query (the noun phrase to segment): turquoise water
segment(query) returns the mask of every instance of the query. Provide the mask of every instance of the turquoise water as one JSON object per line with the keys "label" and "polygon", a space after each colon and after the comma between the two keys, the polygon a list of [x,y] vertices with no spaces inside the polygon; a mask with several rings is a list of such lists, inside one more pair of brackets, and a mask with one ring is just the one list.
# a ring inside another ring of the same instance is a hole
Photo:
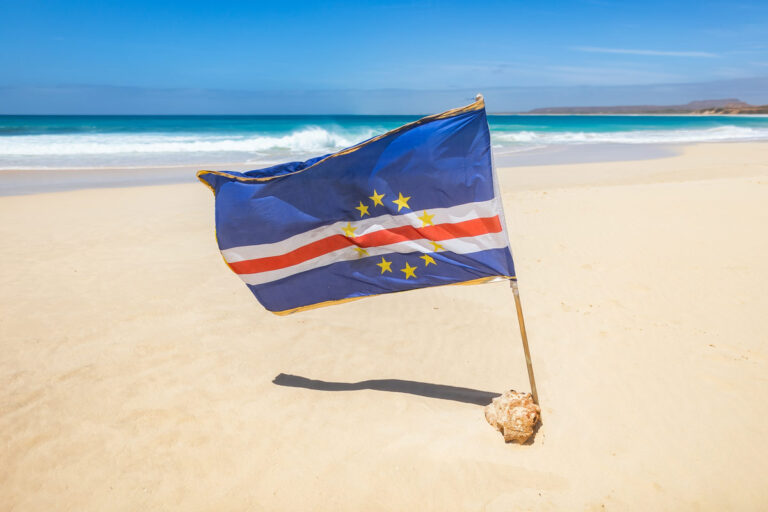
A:
{"label": "turquoise water", "polygon": [[[306,158],[338,150],[417,119],[419,116],[0,116],[0,169],[48,169],[55,168],[202,164],[215,165],[239,163],[253,166]],[[495,154],[502,155],[561,145],[684,143],[708,141],[733,141],[768,140],[768,117],[724,116],[531,116],[525,115],[495,116],[489,117]]]}

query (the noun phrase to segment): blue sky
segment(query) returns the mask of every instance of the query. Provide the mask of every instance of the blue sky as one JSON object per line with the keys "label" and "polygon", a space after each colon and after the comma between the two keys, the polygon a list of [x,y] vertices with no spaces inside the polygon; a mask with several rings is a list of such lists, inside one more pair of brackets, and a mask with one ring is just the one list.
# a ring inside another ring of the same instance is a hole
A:
{"label": "blue sky", "polygon": [[768,2],[695,2],[586,0],[565,2],[327,2],[84,1],[0,1],[0,113],[214,113],[229,113],[246,105],[248,113],[305,111],[398,112],[441,101],[453,105],[475,90],[485,92],[491,109],[495,93],[498,110],[514,110],[561,103],[591,104],[603,97],[623,103],[665,103],[699,98],[684,95],[700,93],[710,97],[744,96],[747,101],[768,103],[768,93],[763,92],[768,70]]}

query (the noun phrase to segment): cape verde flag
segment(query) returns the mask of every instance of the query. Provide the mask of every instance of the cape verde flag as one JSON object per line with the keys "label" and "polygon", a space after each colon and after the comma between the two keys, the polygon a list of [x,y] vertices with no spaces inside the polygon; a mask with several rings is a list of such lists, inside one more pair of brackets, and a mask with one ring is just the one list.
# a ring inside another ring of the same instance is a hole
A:
{"label": "cape verde flag", "polygon": [[283,314],[369,296],[433,286],[516,278],[492,163],[489,129],[482,96],[469,106],[426,117],[336,153],[301,162],[293,162],[247,172],[200,171],[197,177],[215,193],[215,220],[218,245],[228,266],[242,279],[265,308],[275,313]]}

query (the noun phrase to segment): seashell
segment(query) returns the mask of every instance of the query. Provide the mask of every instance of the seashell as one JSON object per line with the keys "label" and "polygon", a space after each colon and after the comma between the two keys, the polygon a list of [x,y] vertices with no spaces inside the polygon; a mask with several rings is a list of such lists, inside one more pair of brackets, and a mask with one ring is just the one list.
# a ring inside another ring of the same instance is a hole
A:
{"label": "seashell", "polygon": [[485,407],[485,417],[489,424],[501,432],[506,442],[515,442],[524,443],[530,438],[539,419],[541,410],[539,406],[534,403],[530,393],[522,393],[510,390],[500,396],[493,399],[492,403]]}

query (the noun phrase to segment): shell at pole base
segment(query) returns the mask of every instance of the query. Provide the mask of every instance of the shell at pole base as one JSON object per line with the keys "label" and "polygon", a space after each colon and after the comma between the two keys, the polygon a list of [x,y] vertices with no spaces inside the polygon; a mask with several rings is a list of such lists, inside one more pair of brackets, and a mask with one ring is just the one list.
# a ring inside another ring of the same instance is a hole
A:
{"label": "shell at pole base", "polygon": [[510,390],[493,399],[492,403],[485,407],[485,416],[488,423],[502,433],[505,442],[514,442],[525,443],[533,434],[535,427],[539,420],[541,411],[539,406],[534,403],[530,393],[522,393]]}

